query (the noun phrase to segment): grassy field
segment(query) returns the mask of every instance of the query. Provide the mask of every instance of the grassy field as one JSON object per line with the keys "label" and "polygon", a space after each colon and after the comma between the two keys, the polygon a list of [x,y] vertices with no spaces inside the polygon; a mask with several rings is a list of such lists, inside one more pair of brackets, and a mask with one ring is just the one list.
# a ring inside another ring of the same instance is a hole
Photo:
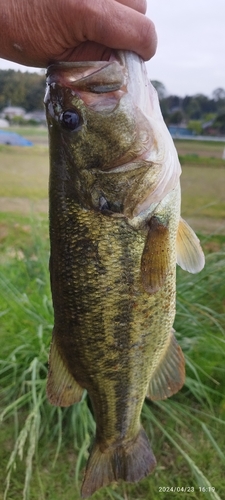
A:
{"label": "grassy field", "polygon": [[[88,455],[88,449],[94,433],[95,425],[86,401],[67,409],[57,409],[47,404],[45,392],[48,352],[52,327],[52,307],[49,287],[48,258],[49,252],[47,208],[44,204],[47,198],[48,150],[44,143],[38,142],[31,148],[18,149],[3,146],[0,151],[0,319],[0,336],[1,348],[0,371],[1,386],[0,403],[0,500],[4,498],[4,488],[8,489],[7,500],[78,500],[82,471]],[[224,189],[225,167],[195,166],[190,162],[183,165],[183,214],[197,224],[204,224],[201,239],[206,255],[206,267],[201,273],[195,276],[178,269],[177,284],[177,312],[175,326],[177,337],[186,357],[187,376],[184,388],[176,395],[164,402],[154,403],[145,402],[142,419],[157,459],[157,468],[152,475],[136,485],[123,484],[104,489],[94,495],[92,500],[161,500],[186,498],[192,500],[206,499],[217,500],[224,498],[225,484],[224,470],[225,464],[225,301],[225,235],[223,219],[224,213]],[[182,150],[186,144],[180,143],[177,149],[186,162],[188,155],[197,154],[188,143],[189,152]],[[211,149],[207,143],[208,159],[216,152],[214,143]]]}
{"label": "grassy field", "polygon": [[[225,233],[225,229],[223,220],[225,213],[225,192],[224,188],[225,178],[225,160],[221,159],[224,144],[222,143],[190,141],[179,140],[176,144],[181,160],[182,166],[181,184],[182,188],[182,214],[192,224],[193,228],[204,233],[220,232]],[[26,148],[19,148],[7,146],[0,146],[0,210],[28,213],[32,210],[39,212],[47,212],[48,181],[49,163],[47,141],[47,130],[43,128],[38,129],[34,128],[20,129],[12,129],[19,132],[29,139],[33,138],[35,146]]]}
{"label": "grassy field", "polygon": [[205,158],[221,159],[225,146],[225,142],[215,141],[205,141],[187,140],[178,139],[174,141],[180,156],[189,156],[200,158]]}
{"label": "grassy field", "polygon": [[20,126],[18,127],[10,127],[10,129],[14,132],[18,133],[23,136],[27,139],[31,141],[34,145],[38,145],[40,144],[46,146],[48,145],[48,136],[47,129],[45,126],[27,127]]}

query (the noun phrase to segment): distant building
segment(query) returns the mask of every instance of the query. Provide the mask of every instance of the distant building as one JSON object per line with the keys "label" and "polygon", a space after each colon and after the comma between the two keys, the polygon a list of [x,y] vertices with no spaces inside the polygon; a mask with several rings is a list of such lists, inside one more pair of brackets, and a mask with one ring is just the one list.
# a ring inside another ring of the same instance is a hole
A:
{"label": "distant building", "polygon": [[6,106],[2,111],[1,116],[4,118],[12,119],[17,116],[24,117],[25,113],[26,113],[24,108],[20,107],[12,106]]}
{"label": "distant building", "polygon": [[168,127],[169,131],[173,138],[184,137],[189,137],[194,136],[194,135],[193,131],[188,129],[187,127],[176,125],[169,125]]}
{"label": "distant building", "polygon": [[204,136],[205,135],[212,136],[216,136],[220,135],[217,128],[214,125],[215,120],[211,120],[202,124],[202,128]]}
{"label": "distant building", "polygon": [[8,128],[9,126],[9,122],[6,120],[2,118],[0,118],[0,128]]}
{"label": "distant building", "polygon": [[[35,110],[31,112],[26,113],[25,109],[21,107],[12,106],[8,106],[4,108],[0,114],[0,119],[1,117],[4,121],[6,117],[8,119],[7,120],[11,121],[15,118],[22,118],[22,120],[27,121],[31,120],[41,125],[46,125],[46,118],[45,111],[43,110]],[[4,127],[4,125],[0,125],[0,126]]]}
{"label": "distant building", "polygon": [[45,111],[41,110],[36,110],[25,114],[23,118],[28,121],[30,120],[34,120],[36,122],[40,124],[46,124],[46,118]]}

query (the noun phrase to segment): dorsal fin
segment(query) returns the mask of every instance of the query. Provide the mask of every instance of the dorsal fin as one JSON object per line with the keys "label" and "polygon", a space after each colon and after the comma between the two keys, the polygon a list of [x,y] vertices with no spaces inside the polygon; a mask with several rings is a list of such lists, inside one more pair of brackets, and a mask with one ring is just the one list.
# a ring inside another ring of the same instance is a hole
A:
{"label": "dorsal fin", "polygon": [[177,263],[182,269],[194,274],[202,270],[205,263],[205,259],[203,251],[201,247],[200,242],[196,235],[185,220],[181,218],[179,224],[177,235],[177,244],[176,242],[177,250]]}

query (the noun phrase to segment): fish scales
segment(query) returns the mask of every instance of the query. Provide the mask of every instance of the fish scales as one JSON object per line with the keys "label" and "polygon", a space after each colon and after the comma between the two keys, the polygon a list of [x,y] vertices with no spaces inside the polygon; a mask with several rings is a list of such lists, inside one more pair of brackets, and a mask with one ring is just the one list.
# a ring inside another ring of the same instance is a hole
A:
{"label": "fish scales", "polygon": [[[176,262],[191,272],[199,271],[203,264],[202,253],[197,238],[187,224],[180,219],[180,168],[175,149],[162,120],[155,94],[147,81],[142,62],[133,54],[120,53],[110,62],[53,65],[48,71],[46,103],[50,142],[50,239],[51,243],[50,272],[54,314],[53,340],[51,345],[47,391],[50,402],[55,405],[68,406],[80,400],[84,389],[88,390],[96,421],[96,435],[86,469],[81,495],[86,498],[102,486],[118,480],[137,481],[152,471],[155,466],[155,459],[146,435],[140,424],[140,414],[144,399],[148,395],[152,400],[163,399],[177,392],[184,383],[184,358],[172,331],[175,314],[176,274]],[[141,85],[140,97],[133,93]]]}
{"label": "fish scales", "polygon": [[[115,439],[115,428],[112,424],[112,414],[124,426],[126,408],[128,420],[135,411],[135,426],[139,409],[135,407],[128,410],[127,403],[135,385],[138,399],[141,386],[145,386],[146,393],[149,380],[149,366],[145,367],[146,375],[143,374],[142,359],[138,352],[148,349],[149,319],[154,323],[152,335],[154,335],[155,327],[159,328],[159,317],[154,320],[152,313],[157,297],[151,297],[146,293],[140,293],[140,247],[144,247],[145,235],[131,229],[124,220],[116,219],[113,224],[110,219],[100,214],[90,214],[85,211],[80,210],[78,206],[70,204],[73,238],[68,230],[68,222],[63,220],[60,204],[57,208],[63,231],[61,235],[62,250],[52,236],[52,250],[51,265],[53,276],[52,286],[54,290],[53,297],[55,313],[55,326],[61,351],[69,352],[67,359],[68,368],[79,383],[87,389],[93,401],[97,398],[96,419],[100,421],[102,437],[110,429],[111,439]],[[98,397],[99,393],[103,405],[111,410],[105,413],[99,405]],[[60,230],[52,226],[53,233]],[[116,392],[116,397],[111,398],[111,394]],[[66,248],[67,259],[63,256]],[[54,207],[54,217],[58,221]],[[118,409],[112,408],[115,402]],[[72,257],[76,254],[76,260]],[[71,332],[69,338],[67,332]]]}

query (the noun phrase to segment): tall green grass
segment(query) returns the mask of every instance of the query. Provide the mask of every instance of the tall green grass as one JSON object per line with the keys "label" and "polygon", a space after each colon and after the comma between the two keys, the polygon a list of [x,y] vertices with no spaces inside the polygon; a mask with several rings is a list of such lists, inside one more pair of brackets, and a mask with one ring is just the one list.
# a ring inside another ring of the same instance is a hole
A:
{"label": "tall green grass", "polygon": [[[1,416],[0,461],[1,465],[0,483],[4,484],[4,499],[62,499],[66,500],[78,499],[81,474],[95,430],[95,423],[86,397],[78,404],[66,409],[52,407],[47,401],[45,391],[49,347],[53,320],[49,285],[47,219],[21,219],[5,216],[7,231],[2,241],[0,256],[0,332],[1,352],[0,371],[1,389],[0,408]],[[120,499],[178,499],[182,498],[222,500],[225,489],[225,376],[225,259],[223,251],[224,241],[219,241],[220,250],[207,255],[205,270],[195,277],[178,269],[177,286],[177,312],[175,326],[178,340],[185,354],[187,375],[184,388],[176,395],[165,401],[156,403],[146,402],[143,409],[142,419],[158,461],[156,471],[148,478],[135,485],[122,484],[101,490],[94,495],[95,500]],[[200,492],[201,487],[208,488],[207,492]],[[193,488],[185,495],[184,488]],[[177,490],[168,492],[168,488]]]}

